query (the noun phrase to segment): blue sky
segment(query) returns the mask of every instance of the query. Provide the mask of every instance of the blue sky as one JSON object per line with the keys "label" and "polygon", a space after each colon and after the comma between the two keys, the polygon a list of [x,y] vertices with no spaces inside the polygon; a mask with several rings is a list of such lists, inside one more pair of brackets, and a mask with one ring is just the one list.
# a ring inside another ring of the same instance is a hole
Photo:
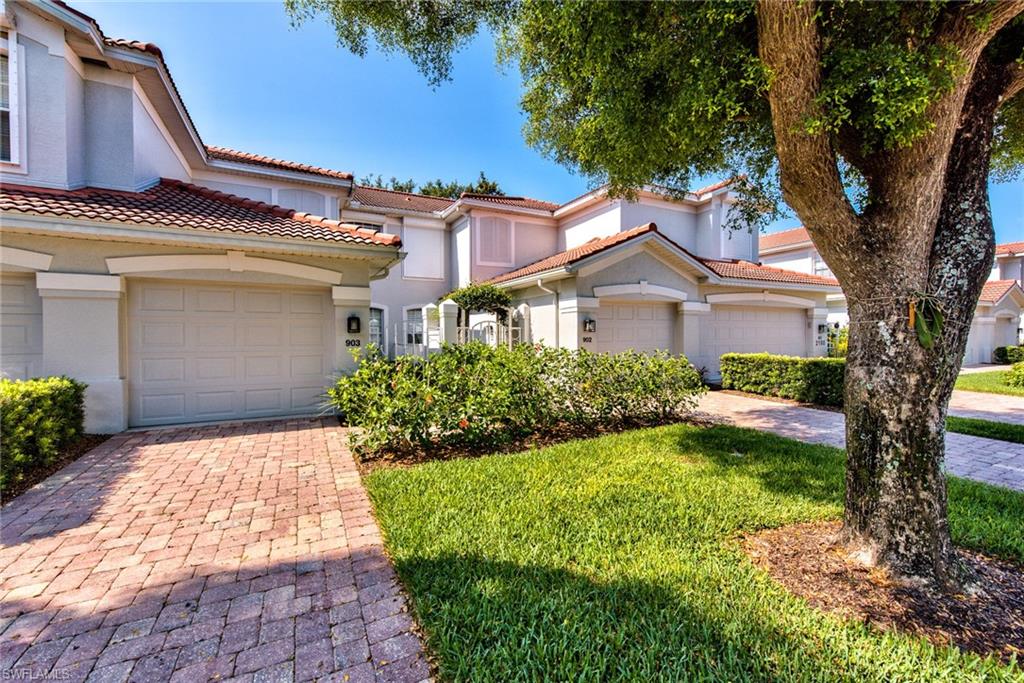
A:
{"label": "blue sky", "polygon": [[[372,52],[362,59],[337,46],[332,29],[321,21],[309,22],[293,30],[281,2],[248,3],[160,2],[140,3],[74,2],[74,6],[96,18],[107,35],[151,42],[160,46],[191,115],[206,143],[349,171],[360,177],[369,173],[426,181],[434,178],[472,180],[482,169],[508,192],[562,202],[590,189],[589,181],[543,157],[523,143],[518,73],[513,69],[504,74],[496,67],[491,41],[481,37],[457,57],[453,81],[434,90],[405,58]],[[1024,181],[991,186],[991,197],[998,242],[1024,240]],[[780,220],[771,230],[795,226],[799,222],[794,218]]]}

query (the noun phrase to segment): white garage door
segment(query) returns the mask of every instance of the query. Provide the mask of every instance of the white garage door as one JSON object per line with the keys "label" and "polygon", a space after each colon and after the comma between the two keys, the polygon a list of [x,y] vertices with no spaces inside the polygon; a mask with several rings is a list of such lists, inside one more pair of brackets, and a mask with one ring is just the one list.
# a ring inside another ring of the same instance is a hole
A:
{"label": "white garage door", "polygon": [[0,349],[1,370],[4,377],[23,379],[40,376],[42,372],[42,306],[33,274],[3,274],[0,278]]}
{"label": "white garage door", "polygon": [[602,302],[596,314],[597,328],[595,336],[595,349],[599,352],[615,353],[630,349],[647,352],[659,350],[671,350],[674,319],[673,304],[657,303],[614,303]]}
{"label": "white garage door", "polygon": [[267,287],[132,280],[128,289],[128,329],[130,424],[138,426],[312,413],[318,411],[333,365],[333,307],[327,290],[286,287]]}
{"label": "white garage door", "polygon": [[807,316],[804,309],[746,306],[713,305],[701,335],[703,364],[707,367],[710,375],[717,376],[719,372],[719,360],[723,353],[767,353],[798,356],[806,355]]}

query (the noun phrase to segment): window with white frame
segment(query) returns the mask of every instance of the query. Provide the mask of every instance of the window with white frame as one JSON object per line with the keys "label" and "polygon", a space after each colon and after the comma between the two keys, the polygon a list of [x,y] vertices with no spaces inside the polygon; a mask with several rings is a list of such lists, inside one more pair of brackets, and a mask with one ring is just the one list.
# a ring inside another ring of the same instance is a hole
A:
{"label": "window with white frame", "polygon": [[819,255],[815,255],[813,259],[814,269],[814,274],[826,277],[833,277],[833,274],[827,264]]}
{"label": "window with white frame", "polygon": [[369,343],[373,345],[379,349],[383,349],[384,345],[384,323],[383,310],[379,308],[370,308],[369,317]]}
{"label": "window with white frame", "polygon": [[482,217],[477,219],[477,246],[476,251],[478,264],[508,266],[513,265],[513,247],[512,222],[506,219],[498,217]]}
{"label": "window with white frame", "polygon": [[17,37],[15,32],[8,29],[1,29],[0,34],[0,161],[15,164],[19,163],[20,140],[19,135],[19,82]]}
{"label": "window with white frame", "polygon": [[423,322],[422,309],[416,308],[411,308],[405,310],[405,328],[406,344],[422,345],[424,339],[423,332]]}

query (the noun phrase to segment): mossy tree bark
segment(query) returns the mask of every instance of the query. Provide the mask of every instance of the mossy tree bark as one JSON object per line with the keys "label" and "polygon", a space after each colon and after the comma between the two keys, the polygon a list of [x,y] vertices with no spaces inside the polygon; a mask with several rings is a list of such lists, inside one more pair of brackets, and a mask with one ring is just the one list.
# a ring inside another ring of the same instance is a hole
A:
{"label": "mossy tree bark", "polygon": [[[909,147],[868,152],[855,131],[841,131],[836,140],[806,131],[805,121],[817,112],[815,97],[821,82],[820,44],[813,2],[793,3],[764,0],[758,6],[759,50],[772,75],[769,93],[784,196],[804,222],[820,252],[838,278],[847,298],[851,324],[844,395],[848,457],[843,540],[865,561],[887,567],[899,575],[955,589],[967,578],[950,539],[944,472],[946,410],[961,363],[974,310],[994,258],[994,237],[987,191],[994,119],[999,106],[1017,85],[1017,65],[992,65],[981,55],[988,39],[1022,9],[1009,3],[997,7],[1006,12],[981,29],[968,15],[953,17],[937,40],[955,44],[966,63],[966,74],[951,91],[932,105],[935,128]],[[910,322],[909,305],[922,292],[938,300],[947,321],[933,347],[924,348]],[[849,202],[837,167],[841,155],[864,175],[869,202],[857,213]]]}

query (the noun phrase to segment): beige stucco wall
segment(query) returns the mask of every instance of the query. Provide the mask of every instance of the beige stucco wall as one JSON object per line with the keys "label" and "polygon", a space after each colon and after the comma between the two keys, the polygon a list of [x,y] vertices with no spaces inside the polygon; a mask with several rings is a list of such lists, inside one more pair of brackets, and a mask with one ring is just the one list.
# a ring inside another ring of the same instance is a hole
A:
{"label": "beige stucco wall", "polygon": [[[331,292],[334,308],[331,313],[335,329],[334,356],[338,371],[353,366],[350,350],[355,342],[361,347],[367,344],[370,296],[369,277],[380,268],[379,262],[340,257],[270,253],[245,248],[245,256],[299,264],[341,273],[338,287],[296,276],[245,270],[238,272],[225,269],[176,270],[110,275],[106,258],[163,255],[226,254],[230,247],[188,247],[23,233],[4,229],[2,245],[53,256],[48,272],[5,275],[5,279],[25,286],[30,301],[39,301],[41,340],[37,345],[41,360],[33,374],[65,374],[87,382],[86,427],[88,431],[106,433],[121,431],[128,425],[128,403],[126,373],[126,284],[133,278],[186,280],[224,283],[315,286]],[[358,315],[362,321],[360,334],[348,334],[345,324],[349,315]],[[14,290],[3,297],[6,317]]]}

